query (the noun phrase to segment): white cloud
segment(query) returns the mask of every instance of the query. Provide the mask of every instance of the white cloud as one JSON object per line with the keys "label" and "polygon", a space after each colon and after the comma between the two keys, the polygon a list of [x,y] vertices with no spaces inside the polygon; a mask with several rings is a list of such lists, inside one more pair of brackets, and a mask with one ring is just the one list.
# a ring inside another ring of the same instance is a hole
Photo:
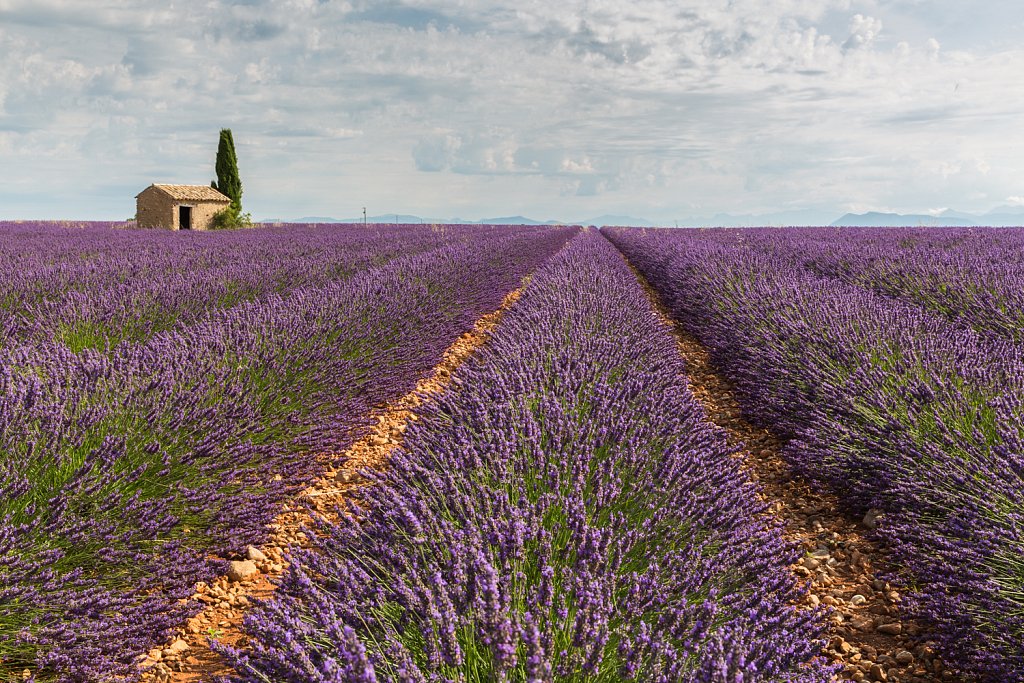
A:
{"label": "white cloud", "polygon": [[563,159],[561,166],[561,170],[567,173],[574,174],[586,174],[593,173],[595,170],[590,159],[584,157],[578,161],[570,158]]}
{"label": "white cloud", "polygon": [[[1024,91],[1007,87],[1024,68],[1024,51],[1012,44],[993,49],[988,41],[970,44],[943,19],[962,10],[950,0],[933,7],[896,0],[599,0],[466,2],[461,0],[326,3],[309,0],[194,3],[184,13],[137,0],[93,7],[61,0],[0,0],[0,134],[6,162],[0,169],[1,204],[25,217],[51,209],[30,204],[24,184],[48,185],[64,216],[123,216],[137,187],[156,180],[207,182],[220,126],[234,128],[251,208],[256,215],[348,214],[365,203],[428,215],[520,213],[559,218],[617,212],[668,218],[686,212],[732,212],[822,206],[983,208],[983,198],[1018,194]],[[990,8],[980,13],[992,31],[1024,23],[1024,8],[1006,5],[1002,15]]]}
{"label": "white cloud", "polygon": [[850,23],[850,34],[843,46],[843,50],[849,50],[867,47],[873,43],[882,29],[882,22],[874,17],[855,14]]}

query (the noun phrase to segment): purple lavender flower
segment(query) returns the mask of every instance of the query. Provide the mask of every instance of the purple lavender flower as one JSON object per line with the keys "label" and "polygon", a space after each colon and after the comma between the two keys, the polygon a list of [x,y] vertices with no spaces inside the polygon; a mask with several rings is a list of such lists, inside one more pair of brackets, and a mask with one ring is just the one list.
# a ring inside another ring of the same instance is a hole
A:
{"label": "purple lavender flower", "polygon": [[907,588],[902,606],[910,614],[932,623],[947,662],[986,681],[1024,680],[1024,352],[1017,342],[1024,311],[1016,281],[1024,231],[867,230],[756,230],[678,231],[609,230],[610,238],[648,279],[681,324],[704,343],[720,370],[734,383],[748,416],[789,439],[785,457],[806,477],[836,491],[856,516],[873,507],[884,511],[879,533],[904,573],[892,578]]}
{"label": "purple lavender flower", "polygon": [[[45,225],[0,225],[0,304],[12,335],[0,342],[0,671],[37,670],[40,679],[87,681],[136,676],[136,660],[199,609],[190,599],[194,584],[223,572],[223,559],[263,539],[281,504],[317,476],[323,463],[309,453],[340,452],[364,430],[372,407],[401,397],[435,366],[448,346],[572,236],[577,230],[506,227],[287,228],[221,235],[183,235],[155,232],[114,232],[104,226],[71,230]],[[59,331],[72,328],[96,331],[89,343],[73,342]],[[353,644],[352,657],[340,671],[360,671],[360,654]],[[138,326],[122,335],[122,319]]]}
{"label": "purple lavender flower", "polygon": [[786,566],[796,558],[732,455],[723,433],[711,425],[684,384],[684,367],[670,333],[658,319],[626,263],[599,233],[583,234],[538,272],[482,350],[456,372],[451,386],[407,429],[404,443],[366,491],[361,509],[343,511],[340,523],[321,522],[313,549],[293,551],[293,564],[275,597],[248,614],[245,625],[252,642],[245,652],[224,648],[243,681],[318,682],[336,680],[334,672],[356,657],[364,658],[381,681],[794,681],[824,683],[835,669],[819,661],[820,614],[795,608],[801,594]]}

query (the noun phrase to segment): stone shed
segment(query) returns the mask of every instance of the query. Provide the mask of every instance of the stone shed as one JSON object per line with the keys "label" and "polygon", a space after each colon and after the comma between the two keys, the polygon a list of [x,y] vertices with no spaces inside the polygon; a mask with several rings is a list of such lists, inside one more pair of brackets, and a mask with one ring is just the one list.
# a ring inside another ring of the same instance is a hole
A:
{"label": "stone shed", "polygon": [[139,227],[178,230],[209,230],[214,215],[230,205],[231,199],[210,186],[198,185],[185,185],[153,184],[136,196],[137,204],[136,220]]}

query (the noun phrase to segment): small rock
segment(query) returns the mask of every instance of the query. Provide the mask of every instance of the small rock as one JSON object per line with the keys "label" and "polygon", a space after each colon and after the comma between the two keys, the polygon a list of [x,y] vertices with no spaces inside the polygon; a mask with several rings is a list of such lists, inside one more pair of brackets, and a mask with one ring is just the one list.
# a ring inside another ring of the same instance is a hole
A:
{"label": "small rock", "polygon": [[267,560],[266,555],[259,549],[250,545],[246,550],[245,555],[246,559],[255,562],[263,562]]}
{"label": "small rock", "polygon": [[882,516],[882,510],[871,508],[865,515],[862,521],[864,526],[870,529],[876,529],[878,525],[878,521]]}
{"label": "small rock", "polygon": [[865,604],[867,600],[865,596],[860,594],[856,594],[851,597],[849,601],[851,605],[857,606]]}
{"label": "small rock", "polygon": [[820,566],[820,561],[812,557],[806,557],[802,559],[802,563],[804,567],[812,571],[816,569]]}
{"label": "small rock", "polygon": [[363,480],[363,476],[359,472],[352,470],[340,470],[334,479],[343,484],[352,484],[359,483]]}
{"label": "small rock", "polygon": [[876,627],[876,631],[889,635],[900,635],[902,632],[902,627],[901,623],[897,622],[895,623],[883,624]]}
{"label": "small rock", "polygon": [[897,653],[895,657],[896,662],[903,666],[911,665],[914,661],[914,655],[910,652],[906,650],[902,650]]}
{"label": "small rock", "polygon": [[872,680],[878,682],[884,682],[888,680],[887,672],[878,664],[873,664],[870,669],[869,674]]}
{"label": "small rock", "polygon": [[228,579],[234,582],[240,582],[259,574],[259,570],[251,560],[246,560],[242,561],[231,561],[227,575]]}
{"label": "small rock", "polygon": [[871,628],[873,621],[867,617],[859,615],[855,615],[851,620],[851,624],[856,630],[865,631]]}
{"label": "small rock", "polygon": [[191,648],[186,641],[180,638],[178,638],[165,649],[165,655],[168,650],[175,655],[179,655],[189,650]]}

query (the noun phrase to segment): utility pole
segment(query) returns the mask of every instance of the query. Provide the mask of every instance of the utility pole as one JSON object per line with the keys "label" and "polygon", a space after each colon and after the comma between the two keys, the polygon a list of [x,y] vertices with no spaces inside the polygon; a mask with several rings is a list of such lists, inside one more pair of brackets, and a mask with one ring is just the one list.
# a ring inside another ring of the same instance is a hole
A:
{"label": "utility pole", "polygon": [[367,224],[367,211],[365,206],[363,208],[364,228]]}

